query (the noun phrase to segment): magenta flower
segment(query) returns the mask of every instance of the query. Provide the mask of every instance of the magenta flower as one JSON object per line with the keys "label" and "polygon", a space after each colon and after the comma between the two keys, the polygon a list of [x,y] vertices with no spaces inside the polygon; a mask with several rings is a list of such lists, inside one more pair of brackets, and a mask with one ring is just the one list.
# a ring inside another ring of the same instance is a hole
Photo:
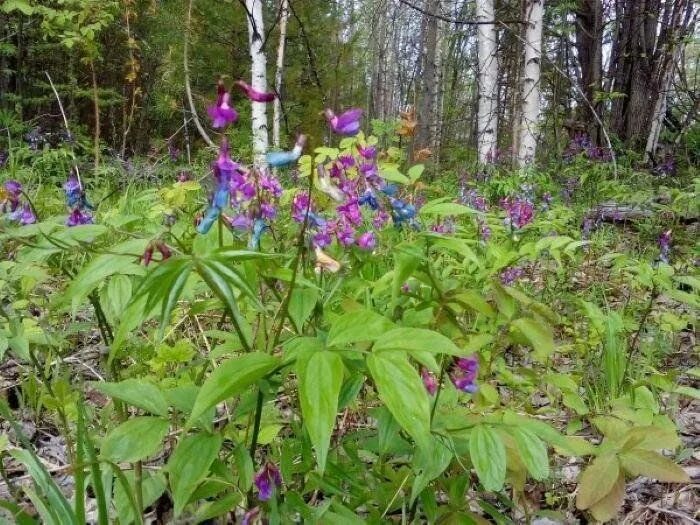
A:
{"label": "magenta flower", "polygon": [[255,89],[244,81],[243,80],[239,80],[234,83],[251,101],[265,103],[272,102],[276,98],[276,94],[273,92],[261,92]]}
{"label": "magenta flower", "polygon": [[476,380],[478,375],[479,363],[476,356],[470,356],[465,358],[461,358],[456,361],[455,366],[451,375],[451,379],[456,388],[461,391],[468,393],[475,393],[477,390]]}
{"label": "magenta flower", "polygon": [[78,206],[72,210],[66,221],[67,226],[71,227],[79,225],[92,224],[93,220],[92,215],[86,210],[81,210]]}
{"label": "magenta flower", "polygon": [[266,173],[261,176],[259,182],[261,189],[267,191],[271,194],[276,198],[278,198],[283,194],[283,189],[281,185],[277,179],[272,174]]}
{"label": "magenta flower", "polygon": [[313,235],[312,240],[314,247],[323,248],[328,246],[331,244],[332,240],[330,233],[327,229],[323,229]]}
{"label": "magenta flower", "polygon": [[428,393],[432,396],[436,393],[438,386],[437,380],[434,374],[425,368],[422,368],[421,373],[421,377],[424,385]]}
{"label": "magenta flower", "polygon": [[358,144],[357,147],[358,152],[362,158],[369,160],[375,159],[377,154],[377,150],[375,146],[370,145],[364,146]]}
{"label": "magenta flower", "polygon": [[529,201],[522,199],[516,199],[511,201],[508,197],[501,201],[502,206],[506,211],[508,215],[505,223],[519,229],[532,222],[533,218],[534,207]]}
{"label": "magenta flower", "polygon": [[361,249],[366,250],[371,250],[375,248],[376,244],[376,239],[375,235],[373,231],[369,231],[362,234],[357,240],[357,244]]}
{"label": "magenta flower", "polygon": [[295,195],[292,201],[292,217],[295,221],[300,223],[304,222],[307,210],[310,209],[310,198],[308,192],[300,192]]}
{"label": "magenta flower", "polygon": [[250,218],[243,214],[240,214],[233,217],[228,216],[224,215],[224,218],[231,228],[242,230],[248,230],[252,226],[252,222]]}
{"label": "magenta flower", "polygon": [[506,286],[510,286],[522,277],[524,273],[523,269],[519,267],[509,267],[501,272],[500,276],[500,280],[502,284]]}
{"label": "magenta flower", "polygon": [[356,164],[355,160],[353,156],[349,154],[343,154],[338,157],[338,160],[343,169],[348,169],[352,167]]}
{"label": "magenta flower", "polygon": [[347,111],[338,116],[330,109],[325,109],[325,116],[330,125],[333,132],[341,135],[352,136],[356,135],[360,129],[360,121],[363,113],[362,109],[355,108]]}
{"label": "magenta flower", "polygon": [[3,184],[4,191],[0,192],[2,208],[2,212],[14,212],[19,205],[19,199],[22,191],[22,187],[21,183],[15,180],[8,180]]}
{"label": "magenta flower", "polygon": [[344,204],[337,207],[336,209],[343,219],[356,226],[360,225],[362,221],[362,217],[361,210],[359,206],[357,198],[353,198]]}
{"label": "magenta flower", "polygon": [[267,462],[257,474],[254,479],[254,483],[258,491],[258,496],[261,501],[268,501],[272,496],[276,488],[280,487],[282,483],[282,480],[280,472],[277,466],[271,462]]}
{"label": "magenta flower", "polygon": [[20,224],[25,225],[34,224],[36,221],[36,217],[30,205],[26,204],[22,208],[19,216],[19,220]]}
{"label": "magenta flower", "polygon": [[353,245],[355,242],[355,229],[350,225],[345,222],[342,226],[337,229],[336,233],[336,237],[338,241],[342,246],[347,247]]}
{"label": "magenta flower", "polygon": [[375,215],[372,220],[373,226],[377,229],[382,229],[388,222],[390,218],[389,213],[384,210],[379,210]]}
{"label": "magenta flower", "polygon": [[212,122],[212,127],[217,128],[223,128],[230,124],[235,123],[238,118],[238,114],[235,109],[229,105],[230,95],[226,90],[222,81],[219,81],[217,88],[217,100],[216,104],[208,107],[207,110]]}
{"label": "magenta flower", "polygon": [[275,219],[277,215],[276,207],[272,204],[267,202],[262,202],[260,205],[260,213],[262,217],[271,220]]}
{"label": "magenta flower", "polygon": [[661,261],[667,264],[670,262],[671,247],[672,237],[672,230],[669,229],[661,234],[658,239],[658,243],[660,250],[660,255],[659,257]]}

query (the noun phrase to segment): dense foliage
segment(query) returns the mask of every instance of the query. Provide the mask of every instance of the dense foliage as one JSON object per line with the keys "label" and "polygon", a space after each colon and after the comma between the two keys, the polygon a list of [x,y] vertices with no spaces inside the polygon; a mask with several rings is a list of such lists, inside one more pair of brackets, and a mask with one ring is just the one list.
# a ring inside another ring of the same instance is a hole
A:
{"label": "dense foliage", "polygon": [[[700,396],[694,332],[700,299],[697,233],[700,183],[692,155],[644,164],[632,143],[603,144],[584,132],[571,133],[562,152],[553,145],[540,162],[515,171],[500,150],[485,164],[475,163],[472,144],[447,144],[440,156],[420,148],[415,134],[426,117],[411,110],[373,120],[343,103],[364,99],[366,86],[347,88],[338,76],[356,42],[338,37],[336,71],[324,68],[329,50],[317,41],[326,32],[343,33],[339,12],[316,12],[317,27],[303,25],[319,2],[296,2],[287,73],[287,148],[271,148],[258,159],[249,130],[252,105],[273,103],[281,93],[259,91],[242,81],[202,80],[204,132],[196,132],[182,97],[181,68],[162,58],[177,55],[188,6],[176,1],[169,10],[153,3],[70,0],[44,3],[6,0],[2,16],[36,20],[46,51],[30,59],[52,63],[69,56],[66,78],[14,90],[1,116],[0,261],[0,518],[28,524],[137,523],[515,523],[547,518],[556,522],[611,521],[624,512],[641,522],[648,518],[626,500],[627,483],[640,477],[684,488],[697,473],[687,463],[697,457],[692,412]],[[247,77],[245,10],[202,1],[194,14],[215,29],[192,28],[191,69],[213,78],[229,63],[233,78]],[[105,46],[120,24],[136,33],[159,27],[148,46],[128,35],[128,70],[123,83],[101,74],[118,74],[122,48]],[[163,76],[146,92],[135,82],[149,64]],[[92,90],[67,90],[77,71],[92,71]],[[335,87],[332,99],[308,91],[327,82]],[[235,60],[211,42],[230,38]],[[44,104],[58,112],[38,117],[27,112]],[[16,49],[0,48],[0,55],[16,57]],[[121,93],[96,87],[100,84],[121,87]]]}

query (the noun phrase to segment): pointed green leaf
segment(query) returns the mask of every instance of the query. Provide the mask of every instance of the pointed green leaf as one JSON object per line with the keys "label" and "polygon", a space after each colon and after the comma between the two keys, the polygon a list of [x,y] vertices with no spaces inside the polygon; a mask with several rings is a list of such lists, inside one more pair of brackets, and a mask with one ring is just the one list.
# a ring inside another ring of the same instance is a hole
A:
{"label": "pointed green leaf", "polygon": [[389,330],[394,327],[393,323],[385,317],[370,310],[361,309],[356,311],[346,313],[339,317],[332,325],[329,332],[327,342],[328,346],[342,346],[360,341],[371,341],[376,339]]}
{"label": "pointed green leaf", "polygon": [[533,356],[540,361],[544,360],[553,353],[555,349],[553,336],[551,327],[542,321],[529,318],[521,318],[512,322],[512,326],[518,330],[529,342],[534,350]]}
{"label": "pointed green leaf", "polygon": [[118,399],[136,407],[141,408],[153,414],[163,416],[167,416],[168,412],[168,405],[164,395],[158,386],[143,379],[130,378],[117,383],[103,382],[92,383],[93,387],[110,397]]}
{"label": "pointed green leaf", "polygon": [[620,468],[618,457],[613,453],[609,453],[596,457],[593,461],[582,473],[579,480],[576,502],[577,508],[581,510],[587,509],[607,496],[613,489],[618,479]]}
{"label": "pointed green leaf", "polygon": [[486,490],[491,491],[497,491],[501,490],[505,481],[506,469],[506,454],[505,447],[501,438],[495,430],[487,425],[480,424],[474,427],[469,436],[469,448],[471,460],[475,468],[478,478]]}
{"label": "pointed green leaf", "polygon": [[158,417],[142,416],[130,419],[111,430],[103,439],[100,451],[100,456],[105,459],[116,463],[123,462],[133,462],[141,460],[153,455],[160,449],[163,440],[168,431],[169,425],[168,420]]}
{"label": "pointed green leaf", "polygon": [[375,352],[383,350],[403,350],[408,352],[417,351],[424,351],[439,354],[446,354],[456,356],[465,355],[466,353],[453,343],[450,339],[439,333],[431,330],[418,328],[402,328],[390,330],[379,337],[375,342],[373,348]]}
{"label": "pointed green leaf", "polygon": [[513,431],[513,436],[516,442],[520,457],[529,472],[535,480],[545,480],[549,475],[549,466],[548,461],[547,448],[543,441],[532,432],[525,428],[516,427]]}

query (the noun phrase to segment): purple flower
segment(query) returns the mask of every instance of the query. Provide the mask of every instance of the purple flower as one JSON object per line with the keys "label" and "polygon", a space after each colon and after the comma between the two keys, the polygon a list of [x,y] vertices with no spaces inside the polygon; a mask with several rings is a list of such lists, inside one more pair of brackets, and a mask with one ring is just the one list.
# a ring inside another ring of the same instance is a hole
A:
{"label": "purple flower", "polygon": [[308,192],[300,192],[295,195],[292,201],[292,217],[295,221],[300,223],[304,222],[305,217],[307,209],[310,209],[310,198]]}
{"label": "purple flower", "polygon": [[323,229],[313,235],[312,240],[314,247],[323,248],[331,244],[332,240],[330,233],[327,229]]}
{"label": "purple flower", "polygon": [[341,216],[347,221],[352,224],[358,226],[362,221],[362,216],[360,208],[358,204],[358,200],[355,198],[350,200],[344,204],[337,207],[336,209]]}
{"label": "purple flower", "polygon": [[672,237],[672,230],[669,230],[662,232],[658,239],[658,243],[660,251],[659,259],[666,264],[670,264],[670,260]]}
{"label": "purple flower", "polygon": [[408,282],[404,282],[401,287],[402,292],[405,293],[409,293],[411,290],[411,288]]}
{"label": "purple flower", "polygon": [[373,250],[376,245],[376,239],[375,235],[373,231],[368,231],[359,236],[357,240],[358,247],[364,250]]}
{"label": "purple flower", "polygon": [[228,216],[224,215],[224,218],[231,228],[241,230],[247,230],[251,227],[252,223],[250,218],[243,214],[240,214],[233,217]]}
{"label": "purple flower", "polygon": [[361,195],[358,201],[359,205],[368,205],[371,209],[376,210],[378,209],[379,205],[378,201],[376,197],[371,189],[367,189],[362,196]]}
{"label": "purple flower", "polygon": [[444,222],[435,224],[430,228],[434,233],[445,234],[450,234],[454,233],[455,229],[455,225],[454,220],[448,218]]}
{"label": "purple flower", "polygon": [[272,496],[276,488],[281,486],[282,481],[280,472],[277,466],[271,462],[267,462],[256,475],[254,479],[254,482],[258,491],[258,496],[261,501],[268,501]]}
{"label": "purple flower", "polygon": [[486,222],[479,219],[478,218],[477,222],[481,238],[484,243],[488,242],[491,237],[492,232],[490,228]]}
{"label": "purple flower", "polygon": [[519,229],[532,222],[533,218],[534,209],[532,204],[526,200],[520,199],[511,200],[509,197],[501,200],[502,207],[506,210],[508,216],[505,223],[511,225]]}
{"label": "purple flower", "polygon": [[669,155],[665,158],[663,162],[659,163],[652,171],[653,175],[666,176],[672,176],[676,174],[676,163],[674,157]]}
{"label": "purple flower", "polygon": [[357,149],[361,157],[365,159],[370,160],[376,158],[377,152],[376,147],[371,145],[363,146],[358,144]]}
{"label": "purple flower", "polygon": [[25,225],[32,224],[36,222],[36,217],[31,207],[26,203],[22,208],[19,216],[19,220],[20,224]]}
{"label": "purple flower", "polygon": [[331,109],[325,109],[325,115],[327,120],[334,132],[341,135],[352,136],[356,135],[360,129],[360,121],[362,117],[363,109],[351,109],[345,112],[340,115],[336,115]]}
{"label": "purple flower", "polygon": [[3,212],[12,212],[16,211],[19,205],[19,199],[22,189],[22,184],[15,180],[7,180],[3,186],[3,191],[0,191],[0,202]]}
{"label": "purple flower", "polygon": [[518,280],[523,276],[524,272],[523,268],[517,267],[508,267],[500,273],[499,277],[502,284],[506,286],[511,286],[514,282]]}
{"label": "purple flower", "polygon": [[338,241],[342,246],[347,247],[355,244],[355,229],[350,225],[344,222],[336,231],[336,237]]}
{"label": "purple flower", "polygon": [[22,190],[22,184],[15,180],[7,180],[4,184],[5,191],[11,195],[18,197]]}
{"label": "purple flower", "polygon": [[79,203],[81,199],[83,192],[80,182],[76,175],[72,172],[69,177],[63,186],[65,193],[68,206],[72,207]]}
{"label": "purple flower", "polygon": [[382,229],[386,225],[390,218],[390,216],[387,212],[383,210],[379,210],[375,215],[372,220],[373,226],[377,229]]}
{"label": "purple flower", "polygon": [[277,178],[270,174],[266,173],[261,176],[259,182],[261,189],[268,192],[277,199],[283,194],[283,189]]}
{"label": "purple flower", "polygon": [[365,162],[359,166],[359,170],[364,176],[368,181],[373,183],[378,182],[379,174],[377,166],[373,163],[369,163]]}
{"label": "purple flower", "polygon": [[348,169],[354,166],[355,166],[355,160],[353,156],[348,154],[344,154],[339,156],[337,160],[338,160],[343,169],[347,170]]}
{"label": "purple flower", "polygon": [[230,94],[226,90],[222,81],[219,81],[217,88],[217,100],[216,104],[208,107],[207,110],[212,122],[212,127],[217,128],[223,128],[237,121],[238,117],[236,110],[229,105]]}
{"label": "purple flower", "polygon": [[251,101],[264,103],[273,102],[277,95],[273,92],[262,92],[257,90],[242,80],[239,80],[233,83],[243,91],[243,92]]}
{"label": "purple flower", "polygon": [[93,220],[92,215],[88,211],[84,211],[77,207],[72,210],[72,211],[66,220],[66,225],[70,227],[79,225],[92,224]]}
{"label": "purple flower", "polygon": [[273,204],[267,202],[263,202],[260,206],[261,217],[272,220],[276,218],[277,214],[277,210]]}
{"label": "purple flower", "polygon": [[431,396],[435,395],[438,386],[436,378],[434,374],[425,368],[422,368],[421,373],[421,377],[424,385],[427,391]]}
{"label": "purple flower", "polygon": [[168,142],[168,151],[170,158],[172,162],[177,162],[179,159],[181,153],[180,149],[170,142]]}
{"label": "purple flower", "polygon": [[456,362],[451,375],[451,379],[455,387],[459,390],[468,393],[474,393],[477,391],[476,380],[478,375],[479,365],[477,357],[472,355],[468,357],[458,359]]}
{"label": "purple flower", "polygon": [[220,182],[228,184],[230,181],[235,171],[239,170],[239,165],[234,162],[230,157],[228,140],[224,137],[221,141],[218,157],[215,164],[219,171],[220,172],[214,174],[218,176]]}

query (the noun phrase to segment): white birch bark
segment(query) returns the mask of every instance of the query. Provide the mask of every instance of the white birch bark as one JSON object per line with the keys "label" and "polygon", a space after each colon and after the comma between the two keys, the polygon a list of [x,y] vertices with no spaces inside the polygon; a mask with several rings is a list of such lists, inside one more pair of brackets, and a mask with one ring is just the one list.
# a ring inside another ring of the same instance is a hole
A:
{"label": "white birch bark", "polygon": [[521,96],[522,104],[518,158],[518,162],[521,167],[532,163],[535,157],[538,133],[538,123],[540,111],[540,67],[542,56],[542,32],[544,9],[544,0],[527,0],[526,17],[527,24],[525,33],[524,52],[525,57]]}
{"label": "white birch bark", "polygon": [[[497,109],[498,95],[497,88],[498,70],[496,25],[492,24],[482,24],[477,26],[478,53],[478,85],[479,89],[478,98],[477,133],[477,138],[479,162],[483,164],[494,158],[497,146]],[[494,0],[479,0],[476,4],[476,21],[494,21]]]}
{"label": "white birch bark", "polygon": [[278,96],[274,101],[273,110],[273,144],[276,149],[280,149],[280,133],[282,114],[282,110],[280,98],[282,88],[285,54],[286,42],[287,24],[289,16],[289,9],[288,0],[281,0],[280,7],[280,27],[279,42],[277,52],[277,56],[275,80],[275,90]]}
{"label": "white birch bark", "polygon": [[[251,61],[251,84],[254,89],[261,92],[267,92],[266,64],[266,57],[262,48],[264,34],[263,11],[263,0],[244,0],[248,14],[249,46]],[[263,166],[265,162],[265,153],[268,148],[268,128],[266,104],[258,102],[251,102],[252,111],[253,154],[255,166]]]}

